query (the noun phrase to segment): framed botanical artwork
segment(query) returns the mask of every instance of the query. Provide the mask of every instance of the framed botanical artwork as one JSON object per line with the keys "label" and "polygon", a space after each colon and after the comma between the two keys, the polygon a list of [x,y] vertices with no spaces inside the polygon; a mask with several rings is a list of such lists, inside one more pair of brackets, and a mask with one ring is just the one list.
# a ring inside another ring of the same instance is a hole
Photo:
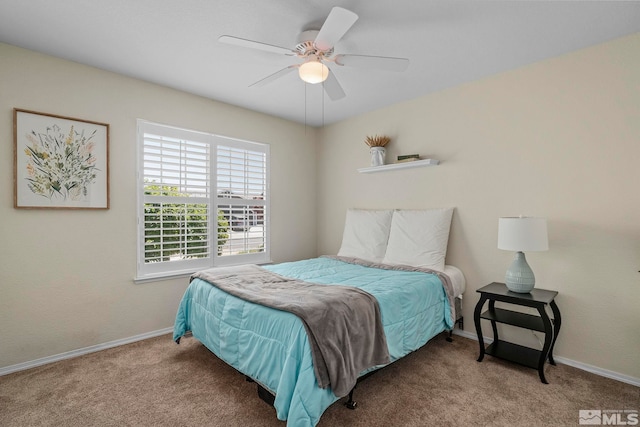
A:
{"label": "framed botanical artwork", "polygon": [[18,109],[14,109],[14,208],[69,209],[109,209],[109,125],[102,123]]}

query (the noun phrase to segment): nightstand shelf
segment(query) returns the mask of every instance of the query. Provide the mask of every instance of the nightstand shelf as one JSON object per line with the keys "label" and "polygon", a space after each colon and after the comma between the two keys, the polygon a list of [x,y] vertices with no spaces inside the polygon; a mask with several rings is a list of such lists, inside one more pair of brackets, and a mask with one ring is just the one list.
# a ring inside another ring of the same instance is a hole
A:
{"label": "nightstand shelf", "polygon": [[540,357],[540,351],[506,341],[496,340],[485,349],[485,353],[511,362],[517,363],[530,368],[537,369]]}
{"label": "nightstand shelf", "polygon": [[545,332],[544,323],[542,319],[539,316],[527,314],[499,308],[494,308],[493,312],[488,310],[481,314],[481,318],[498,322],[499,323],[507,324],[541,332]]}
{"label": "nightstand shelf", "polygon": [[[477,290],[481,295],[474,312],[474,319],[480,347],[480,354],[477,360],[481,362],[486,354],[523,365],[538,370],[540,379],[543,383],[548,384],[544,374],[544,365],[547,360],[554,365],[553,350],[560,329],[561,321],[560,312],[554,300],[558,292],[534,288],[530,293],[522,294],[509,291],[505,284],[495,282]],[[501,323],[544,333],[545,337],[543,348],[539,350],[498,339],[497,323]],[[506,309],[495,307],[495,301],[537,309],[539,316]],[[481,323],[481,319],[490,320],[493,332],[493,343],[485,348]],[[554,318],[552,320],[547,313],[547,305],[553,312]],[[483,312],[484,305],[488,301],[489,309]]]}

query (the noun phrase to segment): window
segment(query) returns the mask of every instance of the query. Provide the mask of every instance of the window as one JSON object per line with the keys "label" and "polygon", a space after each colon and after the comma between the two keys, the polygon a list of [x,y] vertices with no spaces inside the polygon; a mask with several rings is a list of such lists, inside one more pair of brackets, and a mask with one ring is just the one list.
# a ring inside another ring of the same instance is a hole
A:
{"label": "window", "polygon": [[146,279],[190,273],[197,270],[215,266],[248,263],[264,263],[270,261],[268,234],[269,220],[269,199],[268,188],[269,166],[269,145],[262,144],[161,125],[139,120],[138,125],[138,279]]}

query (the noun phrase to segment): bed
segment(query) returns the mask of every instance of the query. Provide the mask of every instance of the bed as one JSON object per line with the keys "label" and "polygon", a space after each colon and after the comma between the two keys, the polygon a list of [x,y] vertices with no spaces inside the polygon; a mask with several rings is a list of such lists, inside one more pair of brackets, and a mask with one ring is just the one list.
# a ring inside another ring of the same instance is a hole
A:
{"label": "bed", "polygon": [[[444,331],[451,331],[457,318],[456,303],[464,291],[464,276],[458,268],[444,265],[444,253],[438,265],[422,266],[396,262],[393,256],[393,218],[418,212],[419,221],[410,221],[425,227],[423,211],[388,211],[348,210],[341,249],[337,255],[256,267],[272,274],[326,287],[345,286],[358,289],[374,297],[378,306],[390,364],[423,346],[427,341]],[[344,391],[336,394],[331,386],[322,388],[314,364],[314,357],[305,323],[295,314],[246,300],[217,287],[215,280],[205,280],[211,276],[199,274],[193,276],[179,306],[174,327],[174,338],[177,342],[189,331],[214,354],[258,384],[260,390],[269,393],[278,419],[287,421],[287,426],[315,426],[323,413],[331,404],[346,395]],[[368,367],[358,372],[357,376],[361,377],[383,367],[385,363]],[[374,255],[365,251],[372,251],[371,238],[385,240]],[[444,210],[446,227],[445,251],[452,211]],[[412,246],[403,234],[401,251]],[[376,237],[375,224],[383,225],[382,234]],[[356,243],[349,234],[359,235]]]}

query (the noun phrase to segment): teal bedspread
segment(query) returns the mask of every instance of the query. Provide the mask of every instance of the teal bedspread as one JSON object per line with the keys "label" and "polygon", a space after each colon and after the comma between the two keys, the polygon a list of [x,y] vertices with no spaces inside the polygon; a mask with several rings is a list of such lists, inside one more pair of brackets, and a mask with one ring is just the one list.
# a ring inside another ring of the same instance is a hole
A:
{"label": "teal bedspread", "polygon": [[[212,352],[239,371],[250,377],[275,394],[274,406],[279,419],[286,420],[288,426],[315,426],[326,409],[338,399],[329,388],[320,389],[316,381],[309,344],[303,324],[295,315],[248,302],[228,294],[200,279],[194,279],[186,290],[178,310],[174,327],[174,341],[189,331]],[[422,272],[387,270],[353,264],[330,258],[316,258],[307,260],[267,266],[263,267],[280,275],[320,284],[341,284],[360,288],[373,295],[378,300],[390,355],[394,361],[419,348],[438,333],[453,327],[448,299],[441,280],[435,275]]]}

